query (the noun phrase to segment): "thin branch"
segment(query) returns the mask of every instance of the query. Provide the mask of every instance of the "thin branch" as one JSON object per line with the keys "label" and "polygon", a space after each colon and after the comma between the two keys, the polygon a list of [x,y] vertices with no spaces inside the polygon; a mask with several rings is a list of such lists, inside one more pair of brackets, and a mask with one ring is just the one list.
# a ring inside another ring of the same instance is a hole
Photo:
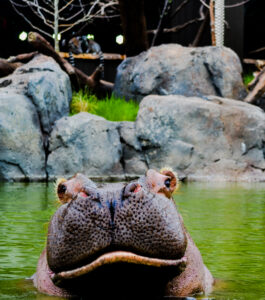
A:
{"label": "thin branch", "polygon": [[[231,8],[238,7],[247,3],[252,0],[247,0],[237,3],[228,5],[224,5],[225,8]],[[207,4],[204,0],[200,0],[200,1],[203,5],[209,9],[210,9],[210,5]]]}
{"label": "thin branch", "polygon": [[[40,16],[45,24],[50,27],[53,27],[49,24],[48,23],[48,19],[46,22],[46,18],[43,14],[41,10],[43,9],[36,0],[34,2],[36,5],[37,11]],[[53,13],[54,15],[54,10]]]}
{"label": "thin branch", "polygon": [[[72,24],[67,28],[61,31],[60,30],[60,34],[61,34],[69,30],[75,26],[83,22],[87,21],[92,18],[91,14],[96,5],[98,4],[99,0],[96,0],[92,6],[89,10],[85,17],[77,21],[73,24]],[[97,11],[96,14],[98,13]]]}
{"label": "thin branch", "polygon": [[64,22],[70,21],[76,17],[81,13],[83,13],[83,10],[79,10],[79,11],[70,17],[69,18],[59,17],[60,22],[61,21],[66,21]]}
{"label": "thin branch", "polygon": [[22,17],[23,17],[24,20],[29,23],[31,27],[39,31],[47,36],[52,38],[52,35],[39,28],[30,22],[24,15],[25,14],[20,13],[15,6],[11,0],[11,4],[16,12]]}
{"label": "thin branch", "polygon": [[[205,14],[203,12],[203,6],[201,6],[199,11],[200,17],[198,18],[193,19],[186,22],[182,24],[175,26],[171,28],[165,28],[161,31],[164,33],[175,33],[191,24],[196,22],[201,21],[205,19]],[[156,34],[157,30],[157,29],[153,30],[148,30],[147,33],[150,34]]]}
{"label": "thin branch", "polygon": [[[40,7],[42,10],[48,14],[53,15],[53,12],[52,12],[45,8],[37,4],[36,4],[33,2],[26,0],[20,0],[22,1],[28,5],[29,6],[33,6],[37,8]],[[12,2],[13,2],[13,0],[9,0]]]}
{"label": "thin branch", "polygon": [[200,1],[203,5],[209,9],[210,9],[210,7],[204,0],[200,0]]}
{"label": "thin branch", "polygon": [[252,0],[246,0],[235,4],[227,5],[225,5],[225,8],[231,8],[238,7],[247,3]]}
{"label": "thin branch", "polygon": [[177,32],[182,29],[193,23],[198,21],[198,19],[196,18],[191,20],[190,20],[180,25],[178,25],[172,28],[165,28],[163,31],[164,33]]}
{"label": "thin branch", "polygon": [[153,47],[158,34],[159,33],[162,22],[162,20],[166,11],[167,6],[168,4],[168,0],[165,0],[163,9],[161,14],[160,17],[156,31],[156,32],[152,40],[151,47]]}
{"label": "thin branch", "polygon": [[59,10],[59,14],[65,9],[72,3],[73,3],[74,0],[69,0],[71,1],[67,2],[67,4],[60,9]]}
{"label": "thin branch", "polygon": [[[201,38],[202,35],[206,27],[206,25],[208,22],[209,10],[207,9],[205,16],[204,14],[204,19],[200,26],[196,35],[192,44],[190,45],[193,47],[197,47]],[[202,12],[203,14],[203,10],[204,6],[202,5],[201,4]]]}
{"label": "thin branch", "polygon": [[250,51],[249,53],[256,53],[261,52],[265,50],[265,47],[261,47],[263,48],[259,48],[255,50]]}
{"label": "thin branch", "polygon": [[112,15],[108,16],[109,15],[104,16],[98,15],[96,15],[92,18],[103,19],[108,19],[120,17],[120,14],[116,15]]}
{"label": "thin branch", "polygon": [[29,7],[34,14],[40,18],[41,18],[41,19],[44,23],[46,25],[51,28],[53,28],[53,22],[52,22],[46,18],[41,14],[41,15],[33,8],[30,6]]}
{"label": "thin branch", "polygon": [[171,15],[170,17],[172,18],[180,11],[183,6],[187,4],[189,0],[184,0],[176,9]]}

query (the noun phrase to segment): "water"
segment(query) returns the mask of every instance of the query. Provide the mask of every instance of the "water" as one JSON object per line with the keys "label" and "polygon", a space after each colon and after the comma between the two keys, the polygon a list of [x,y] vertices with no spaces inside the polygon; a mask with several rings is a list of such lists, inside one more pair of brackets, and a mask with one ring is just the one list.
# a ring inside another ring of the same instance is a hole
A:
{"label": "water", "polygon": [[[222,299],[265,299],[265,282],[264,278],[265,262],[265,183],[255,184],[229,184],[192,183],[182,186],[175,199],[184,219],[186,225],[202,254],[205,263],[218,281],[218,289],[211,294],[209,298]],[[0,299],[27,299],[50,300],[59,298],[42,295],[33,288],[31,282],[26,279],[34,273],[39,255],[45,244],[47,225],[50,217],[56,209],[57,205],[53,192],[53,184],[35,183],[28,184],[18,183],[0,183]]]}

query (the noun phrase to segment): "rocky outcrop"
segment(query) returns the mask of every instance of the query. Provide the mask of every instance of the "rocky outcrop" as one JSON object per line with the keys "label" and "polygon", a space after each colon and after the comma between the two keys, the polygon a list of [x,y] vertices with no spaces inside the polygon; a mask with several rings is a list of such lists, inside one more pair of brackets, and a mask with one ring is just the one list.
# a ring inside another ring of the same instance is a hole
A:
{"label": "rocky outcrop", "polygon": [[55,121],[60,118],[69,114],[69,105],[71,98],[71,85],[68,77],[53,60],[52,58],[41,55],[38,55],[28,63],[19,68],[11,75],[0,79],[0,180],[45,180],[47,176],[46,171],[46,164],[48,153],[48,137]]}
{"label": "rocky outcrop", "polygon": [[242,68],[239,60],[237,56],[231,49],[223,47],[199,47],[195,48],[189,47],[183,47],[177,44],[168,44],[150,48],[148,51],[142,53],[137,56],[128,58],[119,65],[115,81],[114,92],[118,96],[140,100],[144,97],[151,94],[166,95],[177,94],[175,95],[196,96],[213,95],[235,99],[243,99],[246,93],[241,76]]}
{"label": "rocky outcrop", "polygon": [[50,179],[60,176],[70,176],[77,172],[81,172],[93,178],[112,179],[110,178],[124,179],[143,174],[149,168],[159,169],[165,166],[171,166],[179,173],[180,177],[190,180],[243,181],[260,181],[265,179],[265,115],[262,110],[254,106],[238,101],[213,96],[209,96],[206,100],[196,97],[174,96],[147,96],[141,103],[136,122],[111,122],[87,113],[83,113],[57,121],[50,139],[50,154],[48,160],[48,174]]}
{"label": "rocky outcrop", "polygon": [[158,168],[169,165],[190,180],[215,180],[220,181],[265,180],[265,114],[260,108],[238,101],[211,96],[204,100],[200,98],[179,96],[148,96],[141,102],[136,124],[137,139],[139,140],[142,150],[145,156],[147,165],[151,168]]}
{"label": "rocky outcrop", "polygon": [[10,76],[0,79],[0,180],[52,180],[58,176],[69,177],[77,172],[81,172],[92,178],[123,180],[144,174],[148,168],[160,169],[165,166],[171,166],[179,173],[180,177],[190,180],[245,181],[265,180],[265,113],[257,107],[243,102],[215,96],[189,97],[178,95],[159,96],[151,95],[142,99],[136,122],[110,122],[103,118],[86,113],[81,113],[74,116],[68,116],[71,93],[69,78],[56,64],[52,59],[44,56],[38,56],[28,64],[19,68]]}
{"label": "rocky outcrop", "polygon": [[83,173],[92,177],[102,177],[116,175],[118,176],[123,174],[122,166],[120,161],[122,156],[122,148],[118,129],[119,123],[110,122],[101,117],[96,116],[88,113],[80,113],[71,117],[66,117],[57,121],[50,138],[50,154],[48,158],[47,169],[49,180],[60,176],[64,176],[68,177],[73,175],[78,172]]}
{"label": "rocky outcrop", "polygon": [[38,180],[45,179],[46,175],[45,170],[45,155],[39,119],[37,113],[33,104],[26,96],[13,93],[0,93],[0,180]]}

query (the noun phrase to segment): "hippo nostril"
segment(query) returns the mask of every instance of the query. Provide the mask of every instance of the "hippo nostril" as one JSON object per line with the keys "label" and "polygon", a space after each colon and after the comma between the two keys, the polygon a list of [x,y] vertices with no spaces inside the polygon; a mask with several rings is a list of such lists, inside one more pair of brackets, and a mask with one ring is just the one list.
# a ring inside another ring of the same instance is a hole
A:
{"label": "hippo nostril", "polygon": [[85,187],[80,193],[81,196],[89,198],[89,199],[98,203],[101,203],[100,198],[101,200],[100,194],[93,189],[89,188],[90,187]]}
{"label": "hippo nostril", "polygon": [[140,189],[142,188],[140,184],[136,182],[133,183],[128,184],[126,187],[125,187],[123,195],[125,198],[130,196],[134,193],[137,193],[142,190]]}

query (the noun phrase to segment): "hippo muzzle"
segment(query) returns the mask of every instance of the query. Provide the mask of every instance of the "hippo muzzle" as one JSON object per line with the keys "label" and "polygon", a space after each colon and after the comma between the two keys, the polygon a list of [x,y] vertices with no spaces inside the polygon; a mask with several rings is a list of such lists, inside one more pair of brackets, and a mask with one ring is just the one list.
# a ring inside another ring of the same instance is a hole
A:
{"label": "hippo muzzle", "polygon": [[[91,181],[80,174],[58,187],[58,193],[65,203],[57,210],[50,223],[47,244],[47,258],[49,267],[54,274],[53,278],[54,282],[68,278],[83,275],[105,264],[112,264],[118,262],[124,262],[154,266],[167,266],[180,264],[186,248],[186,237],[183,226],[175,205],[171,198],[170,185],[171,177],[150,170],[145,177],[141,178],[137,181],[126,184],[114,184],[99,188]],[[65,194],[70,198],[66,200]],[[154,179],[154,174],[158,177]]]}
{"label": "hippo muzzle", "polygon": [[[147,171],[146,175],[130,183],[118,184],[111,184],[100,187],[82,174],[78,174],[68,180],[62,180],[57,186],[57,195],[62,204],[51,219],[48,232],[47,245],[39,260],[37,271],[34,281],[35,286],[42,292],[54,295],[90,294],[95,285],[100,285],[100,292],[108,290],[119,284],[114,290],[135,291],[139,287],[139,291],[147,290],[147,295],[156,287],[161,286],[161,296],[166,289],[168,294],[178,295],[187,294],[191,290],[206,290],[201,283],[205,277],[205,268],[198,250],[187,233],[172,197],[178,185],[178,180],[171,170],[166,169],[160,172],[152,170]],[[197,274],[192,265],[196,261]],[[193,272],[191,277],[188,272]],[[148,278],[150,283],[148,288]]]}

